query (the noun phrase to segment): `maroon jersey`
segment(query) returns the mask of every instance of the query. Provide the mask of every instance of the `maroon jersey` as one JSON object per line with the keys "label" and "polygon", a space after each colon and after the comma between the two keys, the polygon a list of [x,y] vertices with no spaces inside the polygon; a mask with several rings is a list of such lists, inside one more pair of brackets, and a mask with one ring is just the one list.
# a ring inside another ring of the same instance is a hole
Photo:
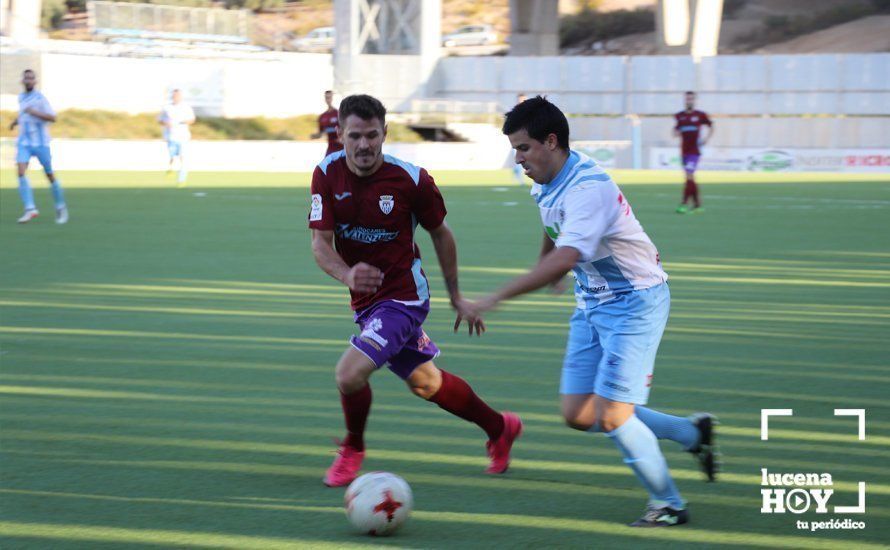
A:
{"label": "maroon jersey", "polygon": [[396,300],[406,302],[422,302],[429,299],[428,281],[421,267],[419,247],[415,244],[414,234],[417,223],[427,230],[434,230],[443,223],[446,213],[444,201],[432,177],[424,169],[385,154],[383,164],[374,174],[361,178],[348,169],[344,152],[339,152],[324,159],[314,170],[311,187],[311,206],[308,223],[311,229],[334,231],[336,250],[348,266],[362,262],[375,266],[384,273],[383,285],[376,293],[361,295],[351,291],[352,307],[356,312],[382,300]]}
{"label": "maroon jersey", "polygon": [[318,118],[318,131],[327,136],[328,142],[328,146],[325,155],[328,155],[332,153],[343,149],[343,145],[338,141],[337,134],[337,130],[339,126],[338,119],[338,110],[331,108],[321,114]]}
{"label": "maroon jersey", "polygon": [[700,131],[702,125],[712,126],[712,122],[706,113],[698,110],[688,111],[684,110],[675,114],[676,123],[675,127],[681,134],[681,155],[700,155],[699,142]]}

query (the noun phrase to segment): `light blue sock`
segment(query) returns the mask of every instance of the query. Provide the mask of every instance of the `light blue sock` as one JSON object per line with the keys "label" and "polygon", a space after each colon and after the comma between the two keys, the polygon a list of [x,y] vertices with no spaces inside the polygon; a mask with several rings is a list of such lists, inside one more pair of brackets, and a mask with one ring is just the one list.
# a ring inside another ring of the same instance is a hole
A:
{"label": "light blue sock", "polygon": [[660,450],[657,439],[650,429],[636,416],[631,416],[623,425],[605,435],[612,440],[624,456],[624,461],[633,471],[649,493],[651,502],[665,503],[675,509],[685,508],[685,504],[668,470],[667,462]]}
{"label": "light blue sock", "polygon": [[36,209],[33,197],[33,193],[28,180],[27,176],[18,176],[19,188],[18,186],[19,192],[25,210],[31,210]]}
{"label": "light blue sock", "polygon": [[66,205],[64,197],[64,193],[62,189],[60,181],[56,178],[55,180],[50,182],[51,190],[53,197],[56,209],[64,208]]}
{"label": "light blue sock", "polygon": [[635,415],[653,432],[658,439],[667,439],[681,444],[686,451],[698,444],[700,436],[699,432],[688,418],[675,416],[663,413],[641,406],[635,406]]}

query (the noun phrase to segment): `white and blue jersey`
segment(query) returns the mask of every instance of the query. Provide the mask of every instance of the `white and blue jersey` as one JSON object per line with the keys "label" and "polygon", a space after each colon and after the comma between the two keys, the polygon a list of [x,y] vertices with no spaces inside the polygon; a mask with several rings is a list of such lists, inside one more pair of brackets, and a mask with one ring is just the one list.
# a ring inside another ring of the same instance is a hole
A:
{"label": "white and blue jersey", "polygon": [[168,126],[165,125],[163,131],[164,138],[167,142],[182,144],[190,141],[191,135],[189,124],[195,120],[195,114],[192,108],[183,102],[176,104],[172,103],[165,106],[159,116],[157,120],[171,124]]}
{"label": "white and blue jersey", "polygon": [[30,108],[49,115],[55,116],[55,112],[44,95],[39,90],[33,90],[19,94],[18,98],[19,104],[18,124],[19,132],[17,143],[18,147],[48,147],[50,143],[49,122],[24,112]]}
{"label": "white and blue jersey", "polygon": [[649,288],[667,281],[667,275],[661,266],[656,248],[636,218],[626,198],[607,173],[586,155],[572,151],[562,169],[550,183],[532,185],[531,194],[537,203],[545,230],[557,247],[568,246],[577,249],[581,257],[573,269],[575,280],[575,294],[579,308],[590,308],[614,299],[620,294]]}
{"label": "white and blue jersey", "polygon": [[561,394],[594,394],[622,403],[645,404],[648,398],[657,350],[669,315],[670,295],[655,246],[644,231],[619,188],[595,162],[583,154],[571,151],[565,165],[551,183],[533,185],[532,194],[538,205],[545,230],[557,247],[573,247],[581,255],[573,269],[577,307],[569,323],[569,332],[560,385]]}

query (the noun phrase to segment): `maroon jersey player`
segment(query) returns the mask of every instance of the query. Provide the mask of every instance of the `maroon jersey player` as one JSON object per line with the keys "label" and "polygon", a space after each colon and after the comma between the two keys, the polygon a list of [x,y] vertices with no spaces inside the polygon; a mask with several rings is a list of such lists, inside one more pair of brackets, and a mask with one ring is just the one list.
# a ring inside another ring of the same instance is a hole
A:
{"label": "maroon jersey player", "polygon": [[339,118],[338,111],[333,106],[333,93],[330,89],[324,92],[325,101],[327,105],[327,110],[318,116],[318,132],[314,133],[310,136],[313,140],[324,136],[328,139],[328,144],[325,156],[329,155],[334,152],[342,150],[343,146],[338,137],[337,132],[339,125]]}
{"label": "maroon jersey player", "polygon": [[[706,144],[713,134],[713,124],[707,114],[694,108],[696,94],[689,90],[685,95],[685,109],[675,114],[676,123],[674,129],[674,135],[681,138],[681,156],[686,178],[682,201],[677,210],[678,214],[689,212],[687,202],[691,199],[693,203],[693,212],[701,211],[701,203],[698,188],[694,176],[701,154],[700,147]],[[708,127],[706,135],[702,136],[702,126]]]}
{"label": "maroon jersey player", "polygon": [[[366,95],[353,95],[342,100],[339,111],[341,124],[338,133],[346,149],[328,156],[313,171],[309,220],[314,258],[323,270],[349,288],[360,334],[354,336],[336,366],[336,378],[348,432],[323,480],[329,486],[346,486],[356,477],[364,457],[364,432],[372,398],[369,382],[372,373],[385,365],[403,380],[414,394],[479,427],[488,435],[489,474],[507,471],[512,443],[521,434],[522,424],[516,414],[496,412],[480,399],[463,379],[436,367],[433,361],[440,351],[421,327],[429,311],[429,287],[415,240],[417,225],[430,233],[453,308],[464,313],[468,304],[459,293],[455,239],[445,220],[446,212],[443,198],[428,171],[381,152],[386,133],[385,108],[377,99]],[[480,321],[470,328],[478,333],[485,329]]]}

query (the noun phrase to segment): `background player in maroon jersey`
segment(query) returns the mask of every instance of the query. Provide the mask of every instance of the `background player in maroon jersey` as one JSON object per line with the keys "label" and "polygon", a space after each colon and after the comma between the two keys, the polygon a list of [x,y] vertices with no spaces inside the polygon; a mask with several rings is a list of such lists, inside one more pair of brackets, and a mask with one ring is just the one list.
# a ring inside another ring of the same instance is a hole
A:
{"label": "background player in maroon jersey", "polygon": [[[463,379],[436,367],[432,361],[440,352],[421,327],[429,311],[429,288],[413,233],[418,224],[430,233],[453,308],[466,314],[469,303],[461,297],[458,285],[456,242],[445,220],[446,211],[443,198],[428,171],[381,152],[386,133],[384,105],[369,95],[352,95],[341,101],[339,136],[346,149],[326,157],[313,172],[309,220],[314,258],[323,270],[349,288],[360,334],[352,337],[335,370],[347,431],[336,458],[323,479],[328,486],[346,486],[356,477],[365,454],[363,435],[373,396],[368,381],[372,373],[384,365],[405,381],[412,393],[435,404],[453,414],[476,424],[488,434],[487,450],[491,461],[487,473],[503,473],[508,468],[512,444],[522,431],[522,424],[517,414],[496,412],[480,399]],[[471,324],[470,331],[483,332],[482,321]]]}
{"label": "background player in maroon jersey", "polygon": [[[681,138],[681,156],[686,178],[682,201],[677,209],[678,213],[690,212],[686,203],[692,198],[693,204],[693,212],[702,212],[698,188],[694,178],[694,174],[701,155],[700,146],[704,146],[713,134],[713,125],[707,114],[694,108],[696,94],[688,90],[685,94],[685,109],[675,114],[676,124],[674,128],[674,135]],[[705,136],[701,136],[701,126],[707,126],[708,130]]]}
{"label": "background player in maroon jersey", "polygon": [[330,89],[324,92],[325,101],[327,105],[327,110],[318,116],[318,132],[312,134],[310,139],[317,139],[325,135],[328,140],[328,145],[325,156],[337,151],[342,150],[343,146],[338,137],[337,131],[339,127],[338,123],[339,119],[338,111],[333,106],[333,93]]}

